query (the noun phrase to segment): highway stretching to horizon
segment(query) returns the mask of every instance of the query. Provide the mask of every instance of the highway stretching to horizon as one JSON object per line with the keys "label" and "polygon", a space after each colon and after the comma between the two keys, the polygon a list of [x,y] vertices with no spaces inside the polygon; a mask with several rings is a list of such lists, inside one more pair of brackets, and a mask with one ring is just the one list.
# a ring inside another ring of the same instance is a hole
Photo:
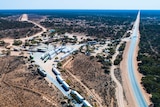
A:
{"label": "highway stretching to horizon", "polygon": [[138,39],[139,31],[140,15],[140,11],[139,11],[135,22],[133,27],[133,31],[132,33],[130,43],[131,41],[128,54],[127,63],[128,63],[127,66],[129,77],[133,92],[134,96],[139,107],[148,107],[148,106],[142,93],[136,79],[135,74],[136,71],[134,67],[134,58],[133,60],[134,56],[133,58],[134,54],[135,49],[136,51],[136,46]]}
{"label": "highway stretching to horizon", "polygon": [[[147,107],[147,104],[141,91],[139,86],[137,82],[137,80],[135,76],[135,70],[133,61],[135,60],[133,58],[134,54],[135,49],[136,51],[136,46],[138,39],[139,30],[140,16],[140,11],[138,14],[135,22],[133,28],[130,43],[131,41],[128,54],[127,63],[128,63],[127,66],[129,77],[133,92],[134,96],[139,107]],[[120,91],[115,92],[118,94],[119,101],[118,102],[120,107],[124,107],[124,103],[123,100],[125,99],[121,99],[123,92],[122,87],[119,83],[118,81],[118,84],[117,84]],[[60,89],[64,95],[68,96],[68,93],[66,93],[60,88],[62,87],[59,87],[53,78],[48,74],[47,78],[58,87],[59,91]],[[40,26],[41,25],[37,25],[37,23],[31,22],[30,21],[26,19],[26,20],[23,21],[27,21],[36,25],[42,28],[43,32],[47,30],[45,28]],[[113,69],[114,71],[114,68]]]}

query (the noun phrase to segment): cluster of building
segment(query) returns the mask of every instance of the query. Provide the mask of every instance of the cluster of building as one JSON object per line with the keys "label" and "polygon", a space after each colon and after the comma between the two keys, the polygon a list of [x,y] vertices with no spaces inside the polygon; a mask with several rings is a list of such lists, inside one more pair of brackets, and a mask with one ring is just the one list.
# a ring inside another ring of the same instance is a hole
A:
{"label": "cluster of building", "polygon": [[60,59],[62,60],[69,56],[70,55],[75,51],[77,51],[75,49],[66,47],[67,46],[61,46],[59,47],[58,47],[50,51],[43,54],[42,53],[41,59],[44,60],[45,63],[49,58],[51,60],[52,59],[58,54],[61,52],[66,53],[62,56],[61,57]]}

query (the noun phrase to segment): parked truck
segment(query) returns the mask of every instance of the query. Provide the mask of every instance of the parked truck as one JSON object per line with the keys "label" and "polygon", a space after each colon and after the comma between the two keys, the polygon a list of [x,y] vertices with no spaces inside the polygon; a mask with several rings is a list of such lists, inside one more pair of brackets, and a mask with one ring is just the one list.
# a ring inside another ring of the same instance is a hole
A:
{"label": "parked truck", "polygon": [[37,70],[40,75],[44,77],[48,76],[47,75],[47,74],[42,68],[38,67]]}
{"label": "parked truck", "polygon": [[83,99],[83,103],[82,107],[93,107],[91,105],[88,101],[84,100]]}
{"label": "parked truck", "polygon": [[59,83],[62,84],[64,80],[62,78],[60,75],[57,75],[56,78]]}
{"label": "parked truck", "polygon": [[69,91],[70,89],[69,85],[64,81],[62,83],[62,87],[65,91]]}
{"label": "parked truck", "polygon": [[78,103],[79,103],[79,104],[83,102],[84,98],[76,91],[72,90],[70,94],[73,99]]}
{"label": "parked truck", "polygon": [[56,75],[60,75],[60,73],[54,66],[52,69],[52,72]]}

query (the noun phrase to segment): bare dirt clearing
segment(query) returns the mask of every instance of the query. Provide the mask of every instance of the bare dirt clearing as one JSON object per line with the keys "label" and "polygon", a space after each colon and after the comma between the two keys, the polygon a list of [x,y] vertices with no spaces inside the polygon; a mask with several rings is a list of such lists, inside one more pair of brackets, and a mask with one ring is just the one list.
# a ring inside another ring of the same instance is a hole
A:
{"label": "bare dirt clearing", "polygon": [[90,59],[90,57],[88,57],[82,54],[77,54],[74,59],[65,66],[65,69],[69,71],[81,82],[92,92],[94,96],[89,96],[88,95],[87,90],[84,89],[82,85],[77,83],[75,79],[70,79],[71,78],[70,73],[67,72],[67,71],[63,73],[64,77],[68,78],[69,80],[66,81],[69,81],[71,85],[70,86],[77,90],[89,101],[93,103],[92,105],[94,105],[93,101],[91,99],[92,97],[98,102],[100,102],[103,107],[110,107],[111,105],[112,99],[114,99],[113,102],[114,107],[118,106],[117,105],[115,98],[115,85],[111,79],[110,75],[104,73],[104,70],[100,67],[102,66],[98,61],[97,63],[97,59]]}
{"label": "bare dirt clearing", "polygon": [[30,67],[30,69],[29,71],[25,65],[24,66],[25,62],[22,57],[1,57],[0,60],[1,60],[0,65],[0,96],[0,107],[60,107],[62,106],[61,103],[64,99],[64,96],[59,92],[57,88],[53,87],[50,87],[46,81],[41,77],[39,75],[35,70],[35,67],[33,66]]}

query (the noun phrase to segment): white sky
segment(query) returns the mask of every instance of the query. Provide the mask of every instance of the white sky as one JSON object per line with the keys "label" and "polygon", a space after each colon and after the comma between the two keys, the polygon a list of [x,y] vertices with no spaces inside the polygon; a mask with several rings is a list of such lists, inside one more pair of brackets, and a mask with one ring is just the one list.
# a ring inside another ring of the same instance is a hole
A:
{"label": "white sky", "polygon": [[0,9],[153,9],[160,10],[160,0],[0,0]]}

